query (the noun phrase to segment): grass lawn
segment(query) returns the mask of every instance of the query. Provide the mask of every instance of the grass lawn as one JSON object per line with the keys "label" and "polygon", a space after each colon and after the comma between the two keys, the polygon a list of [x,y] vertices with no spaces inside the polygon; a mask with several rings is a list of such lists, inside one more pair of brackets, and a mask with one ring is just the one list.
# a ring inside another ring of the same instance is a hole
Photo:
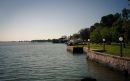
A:
{"label": "grass lawn", "polygon": [[[105,52],[109,54],[116,55],[120,56],[120,44],[113,44],[111,45],[105,45],[106,50],[105,48],[106,51]],[[125,46],[127,47],[122,49],[123,51],[122,50],[123,56],[128,57],[130,57],[130,46]],[[99,49],[103,49],[103,44],[90,44],[90,48]],[[87,47],[87,46],[86,45],[86,47]]]}

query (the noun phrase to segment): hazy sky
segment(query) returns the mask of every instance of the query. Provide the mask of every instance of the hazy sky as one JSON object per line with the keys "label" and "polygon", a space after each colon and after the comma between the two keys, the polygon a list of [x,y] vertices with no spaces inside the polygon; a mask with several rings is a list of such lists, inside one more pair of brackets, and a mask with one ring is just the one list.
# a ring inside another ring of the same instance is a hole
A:
{"label": "hazy sky", "polygon": [[121,12],[122,9],[126,7],[126,8],[130,8],[128,6],[128,1],[126,0],[0,0],[0,41],[28,40],[36,39],[40,39],[57,38],[63,35],[69,35],[77,32],[81,29],[84,28],[89,27],[95,23],[95,22],[99,22],[101,17],[108,14],[112,13]]}

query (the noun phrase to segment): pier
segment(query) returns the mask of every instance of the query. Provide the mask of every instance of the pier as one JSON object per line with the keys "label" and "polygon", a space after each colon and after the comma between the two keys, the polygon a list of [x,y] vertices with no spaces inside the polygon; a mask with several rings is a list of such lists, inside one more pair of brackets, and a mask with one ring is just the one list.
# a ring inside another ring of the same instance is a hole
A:
{"label": "pier", "polygon": [[67,46],[67,51],[74,53],[83,53],[83,47],[70,46]]}

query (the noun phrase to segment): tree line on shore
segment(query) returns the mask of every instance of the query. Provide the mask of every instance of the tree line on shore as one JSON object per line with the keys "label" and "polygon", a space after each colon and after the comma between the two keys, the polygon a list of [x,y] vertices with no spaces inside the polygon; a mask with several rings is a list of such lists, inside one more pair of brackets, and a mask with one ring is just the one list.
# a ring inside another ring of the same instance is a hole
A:
{"label": "tree line on shore", "polygon": [[105,38],[107,43],[110,44],[112,43],[110,42],[119,42],[119,38],[118,40],[119,37],[123,37],[124,41],[123,42],[128,44],[130,41],[130,9],[123,8],[121,13],[109,14],[102,17],[101,18],[100,22],[98,23],[96,23],[89,28],[86,28],[82,29],[77,33],[76,33],[69,37],[71,39],[79,39],[79,38],[83,40],[84,41],[88,41],[86,40],[91,39],[91,42],[98,43],[102,43],[102,39]]}
{"label": "tree line on shore", "polygon": [[65,36],[61,36],[60,38],[54,39],[47,39],[35,40],[31,40],[31,42],[46,42],[59,43],[66,43],[68,41],[67,36],[63,35]]}

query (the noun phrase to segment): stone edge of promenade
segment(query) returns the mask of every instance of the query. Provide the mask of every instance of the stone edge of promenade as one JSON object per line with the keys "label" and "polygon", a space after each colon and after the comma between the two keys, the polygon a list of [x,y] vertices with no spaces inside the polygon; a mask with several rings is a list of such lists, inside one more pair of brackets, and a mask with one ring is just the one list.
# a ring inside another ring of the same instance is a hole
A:
{"label": "stone edge of promenade", "polygon": [[93,49],[88,50],[85,46],[83,49],[83,50],[86,55],[88,59],[93,60],[97,62],[102,63],[108,66],[121,71],[124,72],[125,72],[126,76],[128,72],[129,75],[130,73],[130,58],[117,56],[112,55],[104,53],[94,51]]}
{"label": "stone edge of promenade", "polygon": [[[130,58],[117,56],[104,53],[100,52],[93,51],[98,49],[90,49],[89,51],[87,47],[81,47],[83,48],[83,52],[85,53],[87,58],[91,60],[93,60],[97,62],[102,63],[108,66],[123,72],[126,72],[127,75],[127,73],[130,74]],[[67,50],[73,53],[74,53],[74,48],[76,47],[72,46],[67,46]]]}

